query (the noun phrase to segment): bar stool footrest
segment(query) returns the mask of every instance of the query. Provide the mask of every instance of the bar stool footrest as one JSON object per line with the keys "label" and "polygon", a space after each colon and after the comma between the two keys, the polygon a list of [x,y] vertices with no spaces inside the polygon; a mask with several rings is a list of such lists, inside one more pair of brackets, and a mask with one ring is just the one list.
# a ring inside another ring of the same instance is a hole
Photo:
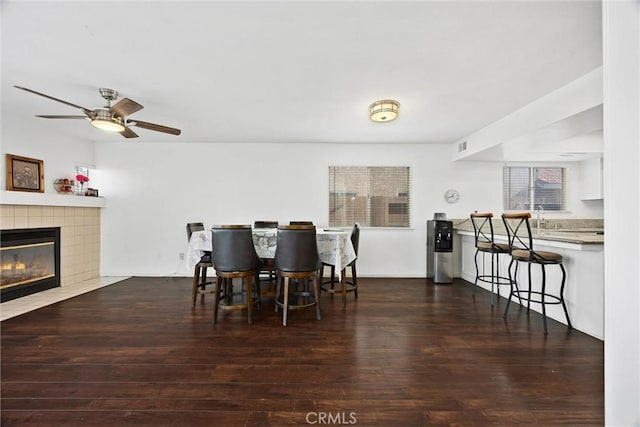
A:
{"label": "bar stool footrest", "polygon": [[[517,290],[512,293],[516,296],[523,301],[544,304],[562,304],[563,298],[550,294],[539,291],[533,291],[529,292],[528,290]],[[542,301],[543,294],[545,298],[550,298],[551,300],[546,299]],[[539,299],[534,299],[533,296],[539,296]],[[529,293],[531,294],[531,298],[529,298]]]}
{"label": "bar stool footrest", "polygon": [[491,284],[492,283],[499,286],[511,285],[511,281],[508,277],[498,276],[493,276],[493,282],[492,279],[491,281],[492,277],[491,275],[479,275],[476,280]]}
{"label": "bar stool footrest", "polygon": [[[325,284],[330,284],[330,282],[325,282],[321,288],[321,290],[327,292],[331,294],[341,294],[342,292],[342,287],[341,287],[339,282],[336,282],[339,286],[332,288],[325,286]],[[356,290],[358,288],[353,283],[347,282],[345,284],[346,288],[346,292],[352,292]]]}
{"label": "bar stool footrest", "polygon": [[[304,292],[296,292],[292,293],[289,297],[289,301],[288,310],[294,310],[301,309],[317,305],[317,301],[310,292],[302,291]],[[284,308],[284,302],[276,298],[274,301],[280,307]]]}

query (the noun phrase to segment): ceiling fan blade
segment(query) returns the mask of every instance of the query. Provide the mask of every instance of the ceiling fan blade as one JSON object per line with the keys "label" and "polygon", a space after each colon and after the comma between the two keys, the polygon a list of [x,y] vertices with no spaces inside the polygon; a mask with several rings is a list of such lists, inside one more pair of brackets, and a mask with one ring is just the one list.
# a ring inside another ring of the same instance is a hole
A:
{"label": "ceiling fan blade", "polygon": [[123,98],[115,104],[116,105],[111,106],[111,111],[122,117],[129,115],[140,110],[144,108],[142,105],[128,98]]}
{"label": "ceiling fan blade", "polygon": [[86,116],[66,115],[36,115],[36,117],[44,118],[49,119],[88,119],[88,117]]}
{"label": "ceiling fan blade", "polygon": [[133,121],[128,121],[128,124],[149,130],[161,132],[176,135],[180,135],[182,130],[161,125],[143,121],[135,120],[131,120]]}
{"label": "ceiling fan blade", "polygon": [[127,138],[137,138],[138,136],[135,132],[128,127],[126,127],[124,128],[126,129],[119,133],[124,137]]}
{"label": "ceiling fan blade", "polygon": [[43,97],[62,103],[81,110],[86,114],[89,115],[91,114],[92,110],[86,108],[76,104],[71,103],[67,101],[62,100],[40,92],[20,86],[14,85],[14,87]]}

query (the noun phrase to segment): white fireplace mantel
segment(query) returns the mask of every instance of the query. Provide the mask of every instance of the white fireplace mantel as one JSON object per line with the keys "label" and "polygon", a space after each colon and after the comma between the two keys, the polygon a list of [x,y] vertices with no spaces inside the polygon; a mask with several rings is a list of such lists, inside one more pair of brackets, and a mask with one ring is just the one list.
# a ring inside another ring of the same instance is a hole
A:
{"label": "white fireplace mantel", "polygon": [[102,197],[93,197],[51,193],[38,193],[14,191],[0,191],[0,205],[20,205],[43,206],[59,206],[105,208],[105,199]]}

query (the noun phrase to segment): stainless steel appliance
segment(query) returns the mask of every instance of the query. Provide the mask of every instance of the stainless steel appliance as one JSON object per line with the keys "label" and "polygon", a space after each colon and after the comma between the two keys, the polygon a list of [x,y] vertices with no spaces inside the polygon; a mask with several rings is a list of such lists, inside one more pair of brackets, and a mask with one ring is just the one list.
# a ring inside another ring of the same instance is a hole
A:
{"label": "stainless steel appliance", "polygon": [[446,220],[445,214],[434,214],[434,220],[427,220],[427,278],[431,278],[434,283],[452,283],[453,279],[453,223]]}

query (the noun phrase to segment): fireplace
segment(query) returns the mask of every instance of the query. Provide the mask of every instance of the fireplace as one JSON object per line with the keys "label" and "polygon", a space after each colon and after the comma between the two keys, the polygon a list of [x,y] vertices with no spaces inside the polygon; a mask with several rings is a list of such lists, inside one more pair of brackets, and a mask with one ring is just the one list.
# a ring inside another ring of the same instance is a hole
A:
{"label": "fireplace", "polygon": [[1,301],[3,302],[42,291],[48,289],[60,286],[60,227],[38,228],[1,230],[0,265],[1,269],[0,278]]}

